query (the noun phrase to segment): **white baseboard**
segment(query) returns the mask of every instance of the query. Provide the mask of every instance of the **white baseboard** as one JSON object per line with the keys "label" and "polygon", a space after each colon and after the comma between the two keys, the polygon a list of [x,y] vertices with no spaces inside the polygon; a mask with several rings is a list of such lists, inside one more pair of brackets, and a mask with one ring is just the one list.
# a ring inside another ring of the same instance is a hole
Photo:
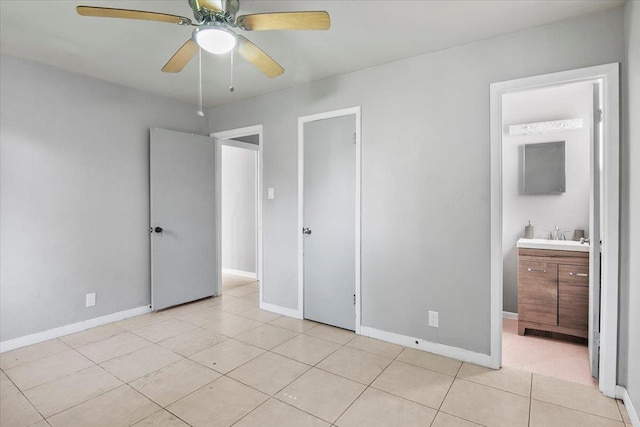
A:
{"label": "white baseboard", "polygon": [[230,269],[226,268],[222,268],[222,273],[227,274],[233,275],[250,278],[257,279],[257,273],[244,271],[240,270]]}
{"label": "white baseboard", "polygon": [[616,398],[623,400],[626,409],[629,416],[631,422],[634,427],[640,427],[640,419],[638,409],[640,409],[635,407],[625,386],[616,385]]}
{"label": "white baseboard", "polygon": [[487,367],[491,367],[491,356],[484,354],[474,352],[459,348],[437,343],[435,343],[412,337],[401,335],[364,326],[361,326],[360,330],[362,335],[404,346],[429,352],[482,366]]}
{"label": "white baseboard", "polygon": [[302,319],[302,314],[298,312],[298,310],[288,308],[271,304],[260,302],[260,309],[272,312],[278,314],[298,319]]}
{"label": "white baseboard", "polygon": [[150,306],[144,306],[118,312],[95,318],[59,327],[36,333],[0,342],[0,353],[56,338],[117,321],[151,312]]}
{"label": "white baseboard", "polygon": [[509,319],[518,320],[518,313],[509,312],[507,311],[503,311],[503,318]]}

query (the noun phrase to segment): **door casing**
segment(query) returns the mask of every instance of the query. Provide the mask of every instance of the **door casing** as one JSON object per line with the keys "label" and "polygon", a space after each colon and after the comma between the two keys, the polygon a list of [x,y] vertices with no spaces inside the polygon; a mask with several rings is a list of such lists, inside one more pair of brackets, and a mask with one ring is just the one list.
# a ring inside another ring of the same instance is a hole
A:
{"label": "door casing", "polygon": [[298,117],[298,234],[298,303],[296,317],[302,319],[304,308],[304,258],[303,254],[304,244],[302,229],[304,225],[304,127],[305,123],[321,120],[353,115],[355,119],[355,143],[356,147],[355,156],[355,242],[355,279],[354,283],[355,305],[355,333],[360,335],[361,321],[361,106]]}
{"label": "door casing", "polygon": [[616,394],[617,367],[618,300],[619,211],[619,63],[608,64],[495,83],[490,85],[491,178],[491,366],[495,370],[502,366],[502,315],[503,293],[502,222],[502,96],[507,93],[577,82],[601,82],[603,111],[602,126],[603,191],[600,196],[602,229],[602,282],[600,308],[600,370],[599,387],[603,394],[614,398]]}
{"label": "door casing", "polygon": [[[258,135],[257,158],[257,226],[257,279],[259,282],[259,300],[260,308],[264,308],[263,303],[263,222],[262,218],[263,206],[262,179],[263,161],[262,151],[263,143],[263,125],[254,125],[250,126],[212,133],[209,135],[215,139],[216,149],[216,194],[215,198],[216,204],[216,235],[217,239],[216,243],[217,265],[221,265],[221,243],[222,216],[221,203],[222,197],[221,176],[222,146],[225,140],[243,137],[253,135]],[[220,268],[218,272],[218,284],[217,295],[222,295],[222,269]]]}

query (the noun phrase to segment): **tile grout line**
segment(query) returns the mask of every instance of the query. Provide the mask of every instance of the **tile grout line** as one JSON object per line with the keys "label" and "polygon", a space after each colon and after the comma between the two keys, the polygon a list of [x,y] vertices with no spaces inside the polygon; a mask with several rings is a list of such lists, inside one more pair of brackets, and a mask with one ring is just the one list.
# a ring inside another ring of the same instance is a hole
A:
{"label": "tile grout line", "polygon": [[530,385],[529,404],[528,424],[529,427],[531,426],[532,402],[533,400],[533,373],[530,373]]}

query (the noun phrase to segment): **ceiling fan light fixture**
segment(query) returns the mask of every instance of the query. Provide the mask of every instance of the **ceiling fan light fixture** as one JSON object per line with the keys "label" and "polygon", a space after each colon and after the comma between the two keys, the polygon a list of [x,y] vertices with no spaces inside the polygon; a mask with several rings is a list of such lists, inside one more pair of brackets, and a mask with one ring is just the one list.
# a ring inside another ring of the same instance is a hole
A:
{"label": "ceiling fan light fixture", "polygon": [[203,49],[214,54],[223,54],[229,52],[235,47],[236,41],[236,37],[234,33],[223,26],[217,25],[206,24],[198,27],[194,30],[193,37],[194,41]]}

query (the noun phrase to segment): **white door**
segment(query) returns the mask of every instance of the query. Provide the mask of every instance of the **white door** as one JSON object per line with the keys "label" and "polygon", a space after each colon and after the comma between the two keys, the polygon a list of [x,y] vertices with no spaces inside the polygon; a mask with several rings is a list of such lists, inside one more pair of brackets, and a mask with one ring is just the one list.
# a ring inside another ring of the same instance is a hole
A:
{"label": "white door", "polygon": [[304,318],[351,330],[355,329],[356,237],[356,154],[355,133],[356,119],[354,114],[304,123],[303,148],[303,231],[303,258]]}
{"label": "white door", "polygon": [[602,216],[601,195],[603,184],[601,174],[601,133],[602,129],[600,95],[600,83],[593,83],[593,91],[592,144],[590,166],[591,170],[590,197],[590,223],[589,290],[589,321],[588,325],[589,331],[588,337],[589,354],[592,376],[598,378],[599,373],[600,327],[601,276],[601,220]]}
{"label": "white door", "polygon": [[161,129],[151,129],[150,148],[150,206],[152,309],[157,310],[214,295],[217,288],[215,217],[215,141],[211,138]]}

